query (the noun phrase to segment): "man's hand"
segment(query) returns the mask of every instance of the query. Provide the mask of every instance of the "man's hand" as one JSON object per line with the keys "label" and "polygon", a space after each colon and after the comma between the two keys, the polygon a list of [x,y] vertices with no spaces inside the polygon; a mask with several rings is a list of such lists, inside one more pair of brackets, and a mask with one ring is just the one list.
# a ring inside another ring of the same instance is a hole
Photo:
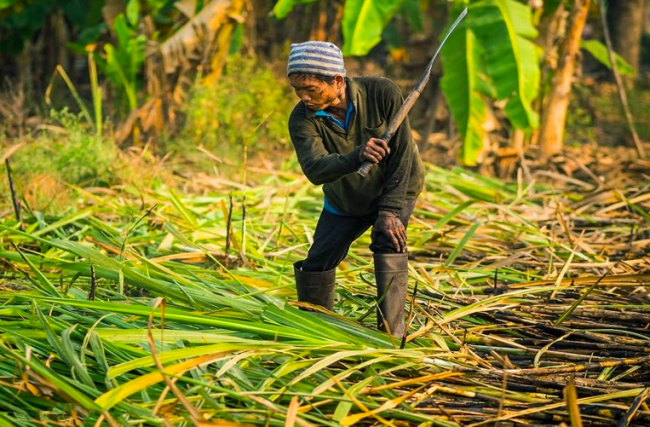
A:
{"label": "man's hand", "polygon": [[406,240],[406,232],[405,228],[397,214],[390,212],[380,212],[374,225],[373,232],[378,232],[383,234],[391,239],[395,250],[399,253],[403,253],[407,251]]}
{"label": "man's hand", "polygon": [[385,140],[378,138],[370,138],[360,151],[359,156],[360,161],[369,161],[376,164],[378,163],[390,153],[390,149],[387,142]]}

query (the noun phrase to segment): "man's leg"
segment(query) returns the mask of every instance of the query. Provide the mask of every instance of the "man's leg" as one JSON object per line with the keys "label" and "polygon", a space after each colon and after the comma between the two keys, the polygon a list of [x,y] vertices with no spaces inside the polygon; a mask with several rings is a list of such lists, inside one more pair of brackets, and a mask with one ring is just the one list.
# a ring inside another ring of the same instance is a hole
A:
{"label": "man's leg", "polygon": [[[396,338],[402,338],[405,329],[404,310],[408,280],[408,254],[396,252],[391,239],[382,233],[376,233],[373,229],[371,249],[374,259],[378,302],[377,319],[378,329],[389,332]],[[400,220],[406,229],[415,205],[415,200],[407,200],[400,213]]]}
{"label": "man's leg", "polygon": [[333,299],[335,282],[336,268],[345,257],[351,244],[367,230],[372,223],[372,217],[351,217],[336,215],[324,210],[319,219],[314,236],[314,241],[306,259],[295,263],[294,268],[298,300],[322,306],[330,310],[333,308]]}
{"label": "man's leg", "polygon": [[313,244],[309,250],[307,257],[303,262],[302,267],[303,271],[327,271],[336,268],[345,258],[352,243],[357,239],[372,225],[374,218],[371,216],[355,217],[336,215],[324,210],[321,214],[315,232],[313,240]]}

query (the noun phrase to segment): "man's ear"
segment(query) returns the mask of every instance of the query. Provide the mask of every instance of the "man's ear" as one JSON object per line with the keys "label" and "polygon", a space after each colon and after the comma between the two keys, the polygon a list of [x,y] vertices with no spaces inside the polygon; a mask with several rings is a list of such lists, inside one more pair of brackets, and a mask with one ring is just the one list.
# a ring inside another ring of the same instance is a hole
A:
{"label": "man's ear", "polygon": [[337,86],[342,87],[345,81],[345,79],[344,77],[340,75],[336,75],[334,78],[334,80],[337,84]]}

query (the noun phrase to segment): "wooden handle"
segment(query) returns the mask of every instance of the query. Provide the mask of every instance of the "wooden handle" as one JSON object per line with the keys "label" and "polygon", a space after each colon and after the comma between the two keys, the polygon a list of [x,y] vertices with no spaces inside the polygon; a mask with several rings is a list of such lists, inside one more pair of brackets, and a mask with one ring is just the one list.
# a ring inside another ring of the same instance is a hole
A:
{"label": "wooden handle", "polygon": [[358,168],[357,173],[361,176],[365,178],[372,168],[374,164],[374,163],[367,161],[366,161]]}

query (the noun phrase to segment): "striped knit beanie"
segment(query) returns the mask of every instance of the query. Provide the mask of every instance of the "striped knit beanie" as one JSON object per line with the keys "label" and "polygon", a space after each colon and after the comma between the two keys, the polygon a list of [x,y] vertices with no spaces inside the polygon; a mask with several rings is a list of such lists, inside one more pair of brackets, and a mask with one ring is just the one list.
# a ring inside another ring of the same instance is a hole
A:
{"label": "striped knit beanie", "polygon": [[333,77],[337,75],[346,75],[342,53],[340,49],[332,43],[315,41],[310,41],[291,45],[289,58],[287,68],[287,76],[297,73],[306,74],[313,74]]}

